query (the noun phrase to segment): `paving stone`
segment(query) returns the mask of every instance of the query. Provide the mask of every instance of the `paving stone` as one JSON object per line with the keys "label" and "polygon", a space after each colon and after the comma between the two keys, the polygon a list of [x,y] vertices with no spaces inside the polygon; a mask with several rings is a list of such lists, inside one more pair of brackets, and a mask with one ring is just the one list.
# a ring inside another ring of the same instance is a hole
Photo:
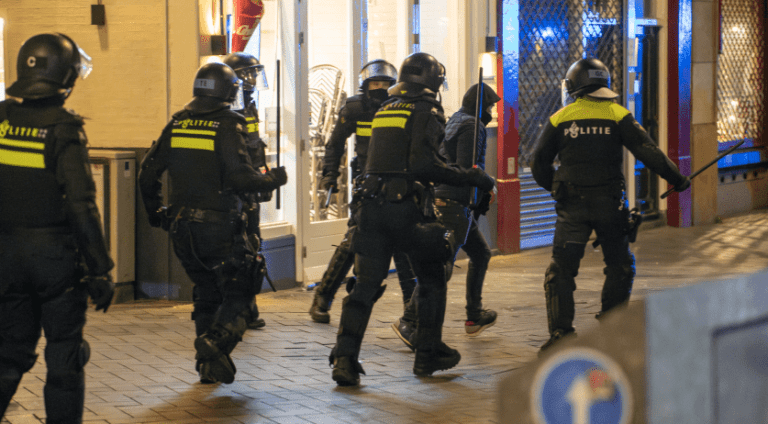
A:
{"label": "paving stone", "polygon": [[[87,368],[85,422],[89,424],[177,423],[182,424],[215,423],[393,423],[398,424],[495,423],[498,384],[507,374],[535,358],[539,346],[548,339],[543,290],[544,272],[550,262],[551,248],[542,248],[491,258],[483,295],[484,306],[499,312],[498,323],[474,339],[464,334],[466,260],[459,262],[449,286],[444,340],[462,353],[462,360],[456,368],[419,379],[412,374],[414,356],[389,327],[404,312],[395,273],[388,277],[389,288],[375,306],[359,357],[366,371],[359,388],[339,388],[332,380],[327,358],[335,342],[344,291],[340,292],[332,309],[330,324],[313,323],[307,313],[314,294],[300,288],[260,294],[257,301],[267,327],[248,331],[232,355],[239,371],[232,385],[202,385],[194,368],[194,326],[190,318],[192,307],[188,302],[153,300],[113,305],[108,314],[89,312],[85,333],[93,352]],[[633,301],[659,290],[760,271],[768,266],[768,211],[763,210],[725,219],[722,224],[685,228],[660,227],[640,232],[637,243],[631,245],[637,261]],[[598,327],[594,315],[600,308],[600,292],[604,278],[601,250],[587,249],[577,280],[575,325],[580,332]],[[25,375],[2,423],[43,423],[45,413],[42,397],[46,368],[43,359],[44,337],[38,345],[39,358],[33,369]]]}

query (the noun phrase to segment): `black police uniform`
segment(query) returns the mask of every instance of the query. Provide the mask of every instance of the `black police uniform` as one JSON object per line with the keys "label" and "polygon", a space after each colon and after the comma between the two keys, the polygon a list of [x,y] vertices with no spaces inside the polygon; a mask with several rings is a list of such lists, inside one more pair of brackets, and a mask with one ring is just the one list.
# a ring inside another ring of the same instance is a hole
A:
{"label": "black police uniform", "polygon": [[[355,133],[355,150],[356,156],[351,162],[353,180],[363,173],[367,163],[369,143],[374,115],[381,104],[362,93],[349,98],[339,113],[339,117],[330,138],[325,147],[325,155],[323,159],[323,178],[334,181],[338,178],[341,159],[346,152],[346,140]],[[357,199],[349,203],[351,211],[347,232],[331,258],[329,265],[315,291],[316,295],[310,313],[317,322],[328,322],[329,317],[325,313],[339,288],[354,262],[354,254],[350,248],[350,241],[357,225],[354,214],[359,206]],[[395,253],[394,260],[402,291],[404,304],[408,303],[414,291],[416,283],[408,257],[402,253]]]}
{"label": "black police uniform", "polygon": [[[624,180],[622,170],[623,146],[650,169],[676,187],[685,183],[686,179],[626,109],[610,100],[603,100],[584,96],[552,115],[538,139],[532,162],[532,172],[537,184],[551,192],[556,202],[557,221],[555,228],[552,262],[546,271],[545,282],[549,331],[554,338],[573,332],[575,278],[591,232],[595,231],[603,251],[606,277],[602,293],[602,311],[606,312],[629,299],[635,273],[635,259],[629,248],[627,232],[629,210],[623,196]],[[552,164],[557,156],[561,165],[556,169]]]}
{"label": "black police uniform", "polygon": [[[480,170],[465,171],[446,165],[438,154],[438,147],[444,133],[443,110],[434,92],[419,84],[400,82],[388,91],[394,95],[375,115],[365,178],[362,190],[363,200],[357,216],[358,227],[353,236],[352,243],[358,280],[351,293],[344,299],[336,346],[331,354],[331,362],[338,360],[350,361],[358,373],[363,371],[357,360],[362,340],[374,303],[383,292],[382,282],[387,274],[390,260],[394,252],[405,252],[410,259],[419,282],[418,299],[419,329],[417,339],[417,354],[414,372],[420,375],[427,375],[442,368],[420,363],[420,358],[430,358],[443,354],[458,357],[457,352],[444,345],[441,340],[447,295],[444,264],[453,252],[446,230],[434,217],[432,182],[466,185],[471,182],[491,190],[493,181]],[[357,383],[335,373],[345,370],[337,361],[333,378],[341,385]]]}
{"label": "black police uniform", "polygon": [[[272,197],[272,191],[259,191],[261,192],[244,193],[243,197],[247,222],[246,233],[253,249],[256,253],[258,265],[263,271],[261,275],[266,274],[266,265],[263,255],[260,251],[261,240],[260,225],[260,203],[270,201]],[[266,145],[259,135],[259,122],[258,110],[252,101],[242,110],[235,110],[243,115],[246,121],[246,146],[253,168],[258,172],[265,173],[269,170],[266,157]],[[249,328],[262,328],[265,324],[264,320],[259,318],[258,308],[254,298],[250,305],[251,315],[249,319]],[[256,294],[259,294],[263,283],[263,276],[259,278],[257,273],[258,281],[254,281],[256,288]]]}
{"label": "black police uniform", "polygon": [[209,358],[201,358],[198,342],[203,335],[211,335],[219,351],[225,355],[234,369],[229,356],[245,330],[250,311],[249,304],[254,297],[256,290],[253,278],[256,262],[255,254],[247,241],[240,194],[252,192],[273,190],[281,185],[270,173],[262,174],[254,170],[247,155],[244,140],[247,136],[245,118],[240,114],[230,110],[227,104],[212,111],[183,110],[176,113],[142,162],[139,182],[146,209],[151,218],[157,216],[162,204],[160,176],[168,169],[170,180],[170,206],[167,213],[174,250],[195,286],[193,293],[194,309],[192,317],[195,321],[198,353],[198,367]]}
{"label": "black police uniform", "polygon": [[101,219],[95,204],[95,187],[90,169],[82,118],[62,107],[64,101],[56,96],[37,100],[26,99],[21,103],[11,100],[0,103],[0,275],[0,417],[2,417],[24,373],[32,368],[37,358],[35,351],[42,327],[46,337],[45,357],[47,369],[44,397],[48,423],[82,423],[85,379],[84,366],[89,358],[89,345],[83,338],[88,292],[79,282],[83,274],[79,259],[82,254],[89,275],[100,276],[107,274],[114,265],[106,249],[101,227]]}

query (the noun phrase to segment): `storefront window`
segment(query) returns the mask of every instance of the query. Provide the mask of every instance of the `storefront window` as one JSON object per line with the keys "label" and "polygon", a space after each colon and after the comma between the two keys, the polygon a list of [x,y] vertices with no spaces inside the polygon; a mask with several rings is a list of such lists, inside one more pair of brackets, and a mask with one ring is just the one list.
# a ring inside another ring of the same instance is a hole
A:
{"label": "storefront window", "polygon": [[[353,84],[356,74],[350,70],[350,47],[348,41],[349,0],[325,0],[321,2],[309,2],[308,9],[309,48],[308,53],[309,79],[308,92],[310,110],[309,123],[309,137],[306,148],[309,154],[309,196],[310,222],[348,218],[348,204],[351,188],[349,183],[348,160],[349,154],[345,154],[341,159],[339,168],[338,193],[332,194],[320,187],[325,147],[335,126],[339,111],[345,103],[347,98],[356,94],[356,90]],[[354,144],[353,138],[347,142],[347,152],[352,151],[349,144]]]}
{"label": "storefront window", "polygon": [[[210,49],[201,51],[200,65],[213,61],[221,61],[228,52],[241,51],[254,55],[264,67],[267,77],[268,89],[254,92],[254,99],[258,108],[260,124],[259,129],[260,136],[267,145],[267,163],[270,168],[278,165],[277,138],[277,96],[276,65],[282,54],[282,49],[278,48],[282,40],[280,29],[287,26],[279,20],[289,18],[282,15],[278,0],[255,1],[244,3],[237,0],[200,0],[200,30],[202,39],[210,40],[206,47]],[[261,223],[266,224],[287,221],[291,214],[285,210],[295,208],[295,184],[290,184],[280,189],[278,209],[277,191],[274,192],[272,200],[261,204]],[[296,169],[296,160],[292,143],[286,136],[287,129],[283,126],[281,130],[280,156],[279,165],[287,167],[290,182],[296,180],[291,171]],[[280,81],[289,81],[290,77],[285,74],[285,63]],[[286,28],[293,28],[292,22]],[[250,8],[244,12],[243,7]],[[287,97],[283,93],[282,100]]]}

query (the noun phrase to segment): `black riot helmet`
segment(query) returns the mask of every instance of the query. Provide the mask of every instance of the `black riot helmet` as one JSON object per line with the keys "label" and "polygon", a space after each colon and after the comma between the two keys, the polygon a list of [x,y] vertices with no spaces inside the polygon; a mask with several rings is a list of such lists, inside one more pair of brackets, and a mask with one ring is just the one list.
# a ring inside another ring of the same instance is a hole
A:
{"label": "black riot helmet", "polygon": [[446,76],[445,67],[434,57],[427,53],[419,52],[412,54],[405,58],[400,69],[398,82],[405,82],[419,84],[425,86],[437,94],[441,85],[444,85]]}
{"label": "black riot helmet", "polygon": [[92,69],[91,58],[68,36],[58,33],[36,35],[28,39],[22,46],[18,54],[17,65],[18,80],[11,85],[6,91],[8,95],[25,99],[39,99],[55,96],[68,97],[78,77],[85,79],[90,73]]}
{"label": "black riot helmet", "polygon": [[194,98],[184,108],[197,113],[203,113],[213,111],[224,107],[228,107],[235,99],[241,84],[240,80],[235,73],[234,70],[227,65],[222,63],[213,62],[204,65],[198,69],[194,82],[193,94]]}
{"label": "black riot helmet", "polygon": [[262,90],[268,89],[268,86],[263,66],[256,57],[250,54],[242,52],[234,52],[223,58],[223,63],[231,67],[239,78],[243,81],[243,89],[247,91]]}
{"label": "black riot helmet", "polygon": [[573,63],[568,70],[565,78],[562,82],[563,104],[566,105],[575,99],[586,95],[600,99],[613,99],[620,96],[610,89],[610,71],[604,63],[597,59],[593,58],[579,60]]}
{"label": "black riot helmet", "polygon": [[388,81],[390,86],[396,82],[397,78],[397,70],[392,64],[382,59],[376,59],[369,62],[363,66],[359,74],[359,81],[360,87],[364,92],[367,91],[367,83],[370,81]]}

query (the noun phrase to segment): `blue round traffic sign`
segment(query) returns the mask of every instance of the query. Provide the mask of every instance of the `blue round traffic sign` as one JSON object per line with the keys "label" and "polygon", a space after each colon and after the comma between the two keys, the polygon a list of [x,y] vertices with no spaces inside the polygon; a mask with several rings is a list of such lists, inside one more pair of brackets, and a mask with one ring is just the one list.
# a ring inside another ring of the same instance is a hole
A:
{"label": "blue round traffic sign", "polygon": [[531,409],[537,424],[626,424],[630,422],[632,397],[630,386],[626,377],[619,366],[611,359],[598,351],[586,348],[571,348],[563,351],[545,360],[535,374],[531,394]]}

